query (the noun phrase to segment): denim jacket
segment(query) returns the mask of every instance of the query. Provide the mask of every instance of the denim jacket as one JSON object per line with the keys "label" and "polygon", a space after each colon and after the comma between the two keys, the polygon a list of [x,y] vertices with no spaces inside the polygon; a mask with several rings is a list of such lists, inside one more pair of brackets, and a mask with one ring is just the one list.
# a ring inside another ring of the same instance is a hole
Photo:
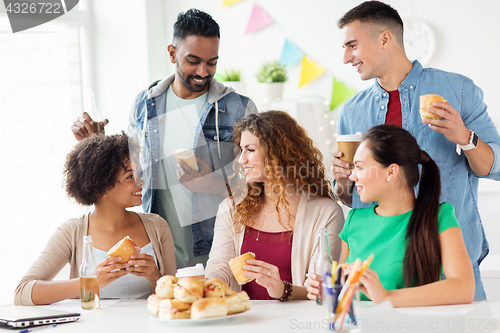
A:
{"label": "denim jacket", "polygon": [[[215,175],[225,180],[233,173],[232,164],[236,157],[233,141],[233,132],[234,124],[249,114],[257,112],[255,104],[247,97],[235,93],[233,89],[220,84],[215,78],[210,81],[209,94],[197,128],[193,148],[196,156],[202,159],[210,165]],[[141,150],[140,159],[141,177],[144,182],[143,189],[143,202],[142,207],[145,212],[155,212],[154,202],[155,190],[159,188],[158,181],[158,172],[161,165],[160,157],[164,126],[160,122],[165,112],[167,87],[175,80],[173,75],[163,80],[154,82],[148,89],[139,93],[134,101],[129,118],[128,134],[140,142]],[[192,192],[192,217],[193,251],[195,256],[200,256],[209,253],[212,244],[214,224],[218,206],[223,199],[223,196],[206,193]]]}
{"label": "denim jacket", "polygon": [[[414,61],[411,70],[398,88],[402,111],[402,124],[416,139],[422,150],[426,151],[439,167],[441,174],[442,191],[441,201],[449,202],[454,206],[456,215],[462,229],[465,244],[473,264],[479,264],[489,251],[477,205],[479,176],[472,171],[464,154],[458,155],[456,151],[456,145],[446,139],[444,135],[429,128],[427,124],[423,124],[419,112],[419,96],[426,94],[439,94],[460,113],[466,127],[476,132],[479,138],[490,146],[494,154],[494,162],[489,174],[484,177],[500,181],[500,137],[487,112],[487,107],[483,100],[483,91],[465,76],[432,68],[423,68],[418,61]],[[389,96],[381,87],[376,79],[374,85],[360,92],[344,104],[339,114],[338,135],[366,132],[371,127],[385,123]],[[374,203],[361,203],[358,193],[353,193],[353,208],[368,207]]]}

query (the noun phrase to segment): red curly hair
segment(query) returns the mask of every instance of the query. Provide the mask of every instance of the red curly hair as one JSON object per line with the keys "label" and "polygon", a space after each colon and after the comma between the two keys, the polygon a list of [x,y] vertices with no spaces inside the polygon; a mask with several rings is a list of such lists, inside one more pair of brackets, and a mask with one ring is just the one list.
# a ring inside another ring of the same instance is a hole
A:
{"label": "red curly hair", "polygon": [[[298,124],[296,120],[287,113],[282,111],[268,111],[256,114],[251,114],[239,122],[234,127],[234,143],[239,149],[242,131],[248,131],[257,137],[259,148],[261,149],[266,167],[264,172],[273,194],[277,196],[276,209],[279,214],[280,210],[279,205],[284,205],[288,219],[288,227],[291,216],[289,210],[289,203],[285,196],[285,189],[288,182],[292,182],[296,187],[296,191],[314,196],[333,198],[332,185],[326,177],[326,171],[322,161],[323,155],[314,145],[312,139],[308,137],[306,130]],[[247,195],[242,201],[235,205],[234,198],[232,218],[234,227],[240,231],[246,226],[252,226],[252,217],[262,208],[265,198],[264,183],[247,184]],[[283,225],[278,213],[279,223]]]}

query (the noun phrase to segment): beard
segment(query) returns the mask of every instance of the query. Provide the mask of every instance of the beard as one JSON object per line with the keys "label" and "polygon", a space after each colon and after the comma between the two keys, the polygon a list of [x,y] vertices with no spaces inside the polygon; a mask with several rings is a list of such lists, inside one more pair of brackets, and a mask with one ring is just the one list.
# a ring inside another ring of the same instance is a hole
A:
{"label": "beard", "polygon": [[[183,84],[186,88],[192,92],[201,92],[206,89],[210,82],[212,75],[208,75],[205,77],[201,77],[197,75],[190,75],[186,76],[186,77],[182,75],[178,62],[176,62],[177,72]],[[193,78],[199,80],[206,79],[205,83],[201,84],[195,84],[193,80],[192,81]]]}

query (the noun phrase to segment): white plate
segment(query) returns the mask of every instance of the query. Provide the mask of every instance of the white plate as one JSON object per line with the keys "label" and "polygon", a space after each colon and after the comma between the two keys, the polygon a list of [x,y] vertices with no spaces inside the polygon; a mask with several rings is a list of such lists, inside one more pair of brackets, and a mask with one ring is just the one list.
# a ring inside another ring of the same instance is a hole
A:
{"label": "white plate", "polygon": [[245,312],[229,315],[224,316],[207,318],[199,319],[161,319],[151,314],[150,318],[154,320],[164,322],[170,325],[175,326],[183,326],[200,325],[207,324],[216,323],[238,317],[241,315],[245,314]]}

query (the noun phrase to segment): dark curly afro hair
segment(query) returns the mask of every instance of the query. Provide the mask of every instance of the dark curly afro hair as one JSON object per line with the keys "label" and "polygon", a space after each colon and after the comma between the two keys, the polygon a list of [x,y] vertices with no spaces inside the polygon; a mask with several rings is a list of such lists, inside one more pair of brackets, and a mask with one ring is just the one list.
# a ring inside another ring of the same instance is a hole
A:
{"label": "dark curly afro hair", "polygon": [[125,170],[130,159],[129,138],[123,131],[121,134],[107,136],[101,135],[95,135],[79,142],[67,156],[63,173],[64,175],[64,182],[67,194],[80,204],[89,206],[94,204],[109,190],[115,186],[120,170]]}

